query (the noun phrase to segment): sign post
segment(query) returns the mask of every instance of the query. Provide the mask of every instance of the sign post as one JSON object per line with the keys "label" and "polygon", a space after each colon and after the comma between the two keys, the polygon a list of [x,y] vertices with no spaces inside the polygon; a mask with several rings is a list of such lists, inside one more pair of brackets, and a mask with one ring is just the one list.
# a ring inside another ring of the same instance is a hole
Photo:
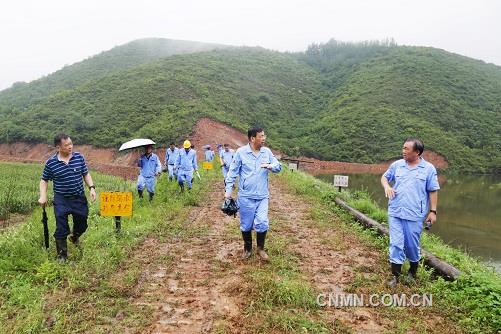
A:
{"label": "sign post", "polygon": [[343,186],[344,188],[348,187],[348,176],[338,175],[334,175],[334,186],[337,187],[338,187],[338,191],[341,192]]}
{"label": "sign post", "polygon": [[207,171],[210,170],[214,169],[213,168],[213,163],[211,162],[206,162],[206,161],[202,163],[202,168]]}
{"label": "sign post", "polygon": [[290,171],[293,172],[298,170],[298,166],[299,162],[289,162],[288,165]]}
{"label": "sign post", "polygon": [[105,216],[114,217],[115,223],[116,232],[120,232],[121,228],[121,216],[132,216],[132,192],[101,192],[100,195],[100,215]]}

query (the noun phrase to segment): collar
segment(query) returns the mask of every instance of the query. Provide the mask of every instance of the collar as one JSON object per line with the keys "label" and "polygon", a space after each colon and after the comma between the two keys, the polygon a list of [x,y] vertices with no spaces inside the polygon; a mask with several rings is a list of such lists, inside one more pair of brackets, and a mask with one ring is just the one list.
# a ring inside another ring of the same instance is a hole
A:
{"label": "collar", "polygon": [[[61,162],[65,162],[59,158],[58,152],[56,153],[55,154],[53,158],[56,158],[54,159]],[[74,157],[75,153],[76,152],[72,152],[68,161],[69,161]]]}
{"label": "collar", "polygon": [[402,159],[405,167],[410,170],[417,168],[426,168],[426,162],[424,158],[422,157],[419,158],[419,163],[414,167],[410,168],[406,160],[405,162],[405,159]]}
{"label": "collar", "polygon": [[[251,153],[253,154],[254,152],[251,147],[249,142],[245,147],[246,147],[246,153]],[[264,153],[264,147],[261,147],[259,151],[259,153]]]}

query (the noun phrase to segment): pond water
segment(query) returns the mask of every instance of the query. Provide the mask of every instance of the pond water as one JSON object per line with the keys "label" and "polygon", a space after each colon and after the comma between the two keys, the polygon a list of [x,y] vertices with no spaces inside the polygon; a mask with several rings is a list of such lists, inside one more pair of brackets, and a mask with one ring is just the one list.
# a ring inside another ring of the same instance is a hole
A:
{"label": "pond water", "polygon": [[[457,175],[455,176],[447,176],[441,183],[438,199],[438,212],[437,223],[432,227],[431,232],[438,235],[447,243],[464,250],[468,253],[481,258],[501,273],[501,175]],[[349,174],[349,189],[365,189],[381,207],[386,208],[387,202],[380,181],[381,175],[367,174]],[[325,174],[316,176],[329,183],[333,182],[333,174]]]}

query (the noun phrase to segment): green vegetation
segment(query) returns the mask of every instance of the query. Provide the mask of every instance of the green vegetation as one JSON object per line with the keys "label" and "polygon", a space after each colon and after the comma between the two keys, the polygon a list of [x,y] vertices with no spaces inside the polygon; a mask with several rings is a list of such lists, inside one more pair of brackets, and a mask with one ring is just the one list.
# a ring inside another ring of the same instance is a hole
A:
{"label": "green vegetation", "polygon": [[[198,118],[209,117],[245,131],[250,125],[260,124],[266,128],[273,147],[291,155],[302,155],[329,160],[373,163],[398,157],[402,140],[408,136],[418,136],[424,140],[426,147],[446,157],[452,170],[475,172],[500,172],[501,160],[501,67],[431,48],[395,46],[394,42],[349,44],[332,41],[322,45],[312,45],[306,52],[295,54],[273,52],[258,48],[231,48],[181,55],[176,43],[148,40],[130,43],[64,69],[45,78],[0,92],[0,142],[48,142],[55,132],[64,131],[70,133],[76,142],[116,148],[119,143],[137,136],[148,136],[163,144],[188,135]],[[201,45],[198,49],[192,45],[184,48],[184,52],[215,49],[214,45]]]}
{"label": "green vegetation", "polygon": [[[422,246],[434,254],[453,265],[461,271],[462,275],[457,281],[451,282],[431,276],[431,270],[419,270],[419,293],[433,293],[433,309],[440,310],[443,316],[453,319],[457,323],[468,333],[495,333],[501,330],[501,277],[490,268],[486,267],[481,261],[445,244],[436,236],[423,233],[422,238]],[[357,222],[334,203],[334,198],[339,196],[349,204],[374,219],[387,225],[387,216],[386,211],[379,208],[369,196],[362,191],[351,192],[347,191],[340,193],[330,185],[303,173],[291,173],[286,171],[280,175],[296,194],[317,202],[326,207],[345,221],[351,221],[355,230],[359,229]],[[372,231],[366,229],[363,233],[376,245],[381,252],[387,252],[388,244],[388,238],[378,236]]]}
{"label": "green vegetation", "polygon": [[[0,195],[0,220],[4,219],[8,219],[11,213],[17,213],[24,214],[29,212],[38,205],[39,190],[38,186],[43,166],[39,165],[27,164],[0,163],[0,188],[3,189]],[[52,201],[52,195],[48,202]]]}
{"label": "green vegetation", "polygon": [[[102,325],[104,329],[120,310],[134,315],[129,321],[129,325],[140,325],[152,311],[128,303],[132,288],[136,285],[142,270],[133,264],[129,267],[122,267],[134,249],[150,236],[157,238],[189,236],[198,232],[183,228],[187,221],[188,207],[198,205],[207,192],[206,184],[219,173],[207,173],[201,181],[197,180],[192,191],[181,195],[177,195],[178,187],[174,182],[169,183],[164,175],[157,186],[155,201],[152,206],[147,200],[141,201],[134,194],[134,216],[122,219],[122,233],[115,234],[113,218],[99,216],[98,203],[90,205],[89,220],[89,227],[82,239],[82,248],[76,248],[69,242],[69,261],[61,266],[55,259],[55,246],[53,240],[47,253],[43,247],[43,236],[40,209],[36,209],[26,222],[12,227],[0,235],[0,319],[0,333],[38,333],[50,331],[56,333],[99,331]],[[100,191],[134,191],[134,184],[115,177],[94,173],[93,177],[99,186]],[[55,225],[52,207],[48,211],[50,232],[54,231]],[[114,276],[119,270],[122,274],[118,279]]]}

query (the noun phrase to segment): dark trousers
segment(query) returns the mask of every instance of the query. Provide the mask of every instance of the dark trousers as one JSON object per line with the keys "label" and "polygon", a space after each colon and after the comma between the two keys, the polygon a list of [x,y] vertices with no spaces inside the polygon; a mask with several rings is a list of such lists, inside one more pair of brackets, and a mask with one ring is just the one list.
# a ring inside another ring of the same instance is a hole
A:
{"label": "dark trousers", "polygon": [[68,222],[68,216],[71,214],[73,218],[73,234],[79,236],[85,232],[87,228],[88,206],[87,200],[84,194],[76,196],[66,197],[59,194],[54,194],[54,210],[56,221],[56,229],[54,235],[55,239],[62,239],[67,237],[71,232]]}

